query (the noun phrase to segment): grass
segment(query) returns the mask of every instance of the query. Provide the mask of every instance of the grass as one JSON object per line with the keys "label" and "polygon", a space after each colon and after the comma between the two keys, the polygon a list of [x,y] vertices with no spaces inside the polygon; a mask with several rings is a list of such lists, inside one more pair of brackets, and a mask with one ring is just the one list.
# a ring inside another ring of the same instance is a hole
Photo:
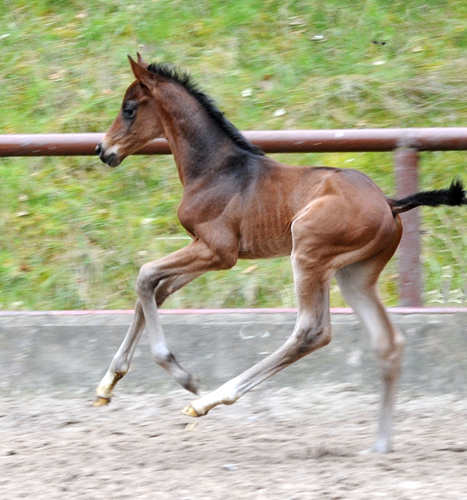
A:
{"label": "grass", "polygon": [[[0,41],[3,68],[0,74],[0,133],[85,132],[106,131],[117,111],[124,91],[132,79],[125,54],[140,51],[148,62],[171,62],[188,71],[240,129],[464,126],[467,118],[467,3],[453,0],[399,1],[395,0],[259,1],[152,0],[128,1],[1,0]],[[175,215],[181,191],[172,157],[131,157],[117,170],[108,169],[93,157],[7,158],[0,160],[0,309],[26,309],[132,308],[135,299],[134,282],[140,265],[187,244],[186,236]],[[268,261],[240,262],[231,271],[206,275],[173,296],[166,307],[219,307],[294,306],[293,285],[288,258]],[[423,210],[423,252],[425,304],[464,304],[467,285],[467,232],[464,212],[458,209]],[[392,155],[379,153],[276,155],[282,161],[293,164],[315,164],[356,168],[367,173],[389,194],[394,194]],[[422,153],[421,180],[423,189],[446,187],[454,176],[465,177],[465,154],[461,152]],[[382,277],[381,291],[387,305],[397,305],[397,267],[393,260]],[[345,305],[334,286],[331,305]]]}

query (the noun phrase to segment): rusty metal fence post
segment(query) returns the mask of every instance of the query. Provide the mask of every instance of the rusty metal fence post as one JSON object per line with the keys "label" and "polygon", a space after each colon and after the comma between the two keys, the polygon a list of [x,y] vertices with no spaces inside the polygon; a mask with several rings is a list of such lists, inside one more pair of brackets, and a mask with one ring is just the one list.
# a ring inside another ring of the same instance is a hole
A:
{"label": "rusty metal fence post", "polygon": [[[421,244],[420,219],[419,209],[414,209],[401,215],[404,230],[401,242],[397,252],[399,275],[399,301],[401,307],[423,307],[421,287],[421,264],[420,260]],[[402,198],[419,191],[418,160],[419,154],[416,149],[408,148],[402,148],[395,151],[394,157],[395,163],[395,177],[397,198]]]}

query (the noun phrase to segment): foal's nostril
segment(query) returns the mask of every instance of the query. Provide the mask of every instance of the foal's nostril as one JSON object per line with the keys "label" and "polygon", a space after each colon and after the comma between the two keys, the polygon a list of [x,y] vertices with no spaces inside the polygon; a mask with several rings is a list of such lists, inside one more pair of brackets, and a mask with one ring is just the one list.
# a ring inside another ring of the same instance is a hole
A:
{"label": "foal's nostril", "polygon": [[96,154],[99,155],[100,155],[102,151],[102,147],[100,142],[96,147],[95,150]]}

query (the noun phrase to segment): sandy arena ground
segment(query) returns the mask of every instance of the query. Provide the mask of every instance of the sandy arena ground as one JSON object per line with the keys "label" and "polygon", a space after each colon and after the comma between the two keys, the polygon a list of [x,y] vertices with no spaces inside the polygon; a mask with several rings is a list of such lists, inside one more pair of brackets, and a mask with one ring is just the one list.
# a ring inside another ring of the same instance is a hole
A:
{"label": "sandy arena ground", "polygon": [[384,456],[357,454],[371,445],[378,405],[376,395],[364,395],[346,385],[311,389],[258,388],[231,407],[218,407],[201,419],[190,419],[179,411],[192,399],[188,393],[177,391],[163,396],[122,394],[119,390],[111,405],[93,409],[88,398],[64,399],[41,396],[0,397],[0,498],[7,500],[25,498],[37,500],[68,499],[234,500],[391,499],[422,499],[467,500],[467,399],[452,395],[426,396],[403,393],[399,395],[394,453]]}

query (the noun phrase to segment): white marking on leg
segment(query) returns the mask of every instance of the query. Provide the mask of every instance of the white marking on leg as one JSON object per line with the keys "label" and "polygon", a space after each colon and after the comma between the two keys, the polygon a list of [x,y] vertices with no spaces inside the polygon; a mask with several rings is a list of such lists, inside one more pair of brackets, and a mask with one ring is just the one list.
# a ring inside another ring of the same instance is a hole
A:
{"label": "white marking on leg", "polygon": [[113,390],[116,384],[127,372],[130,366],[131,361],[140,338],[144,329],[145,321],[141,305],[138,301],[135,306],[135,311],[132,322],[122,343],[114,357],[107,372],[102,379],[96,391],[97,396],[110,400],[112,396]]}

